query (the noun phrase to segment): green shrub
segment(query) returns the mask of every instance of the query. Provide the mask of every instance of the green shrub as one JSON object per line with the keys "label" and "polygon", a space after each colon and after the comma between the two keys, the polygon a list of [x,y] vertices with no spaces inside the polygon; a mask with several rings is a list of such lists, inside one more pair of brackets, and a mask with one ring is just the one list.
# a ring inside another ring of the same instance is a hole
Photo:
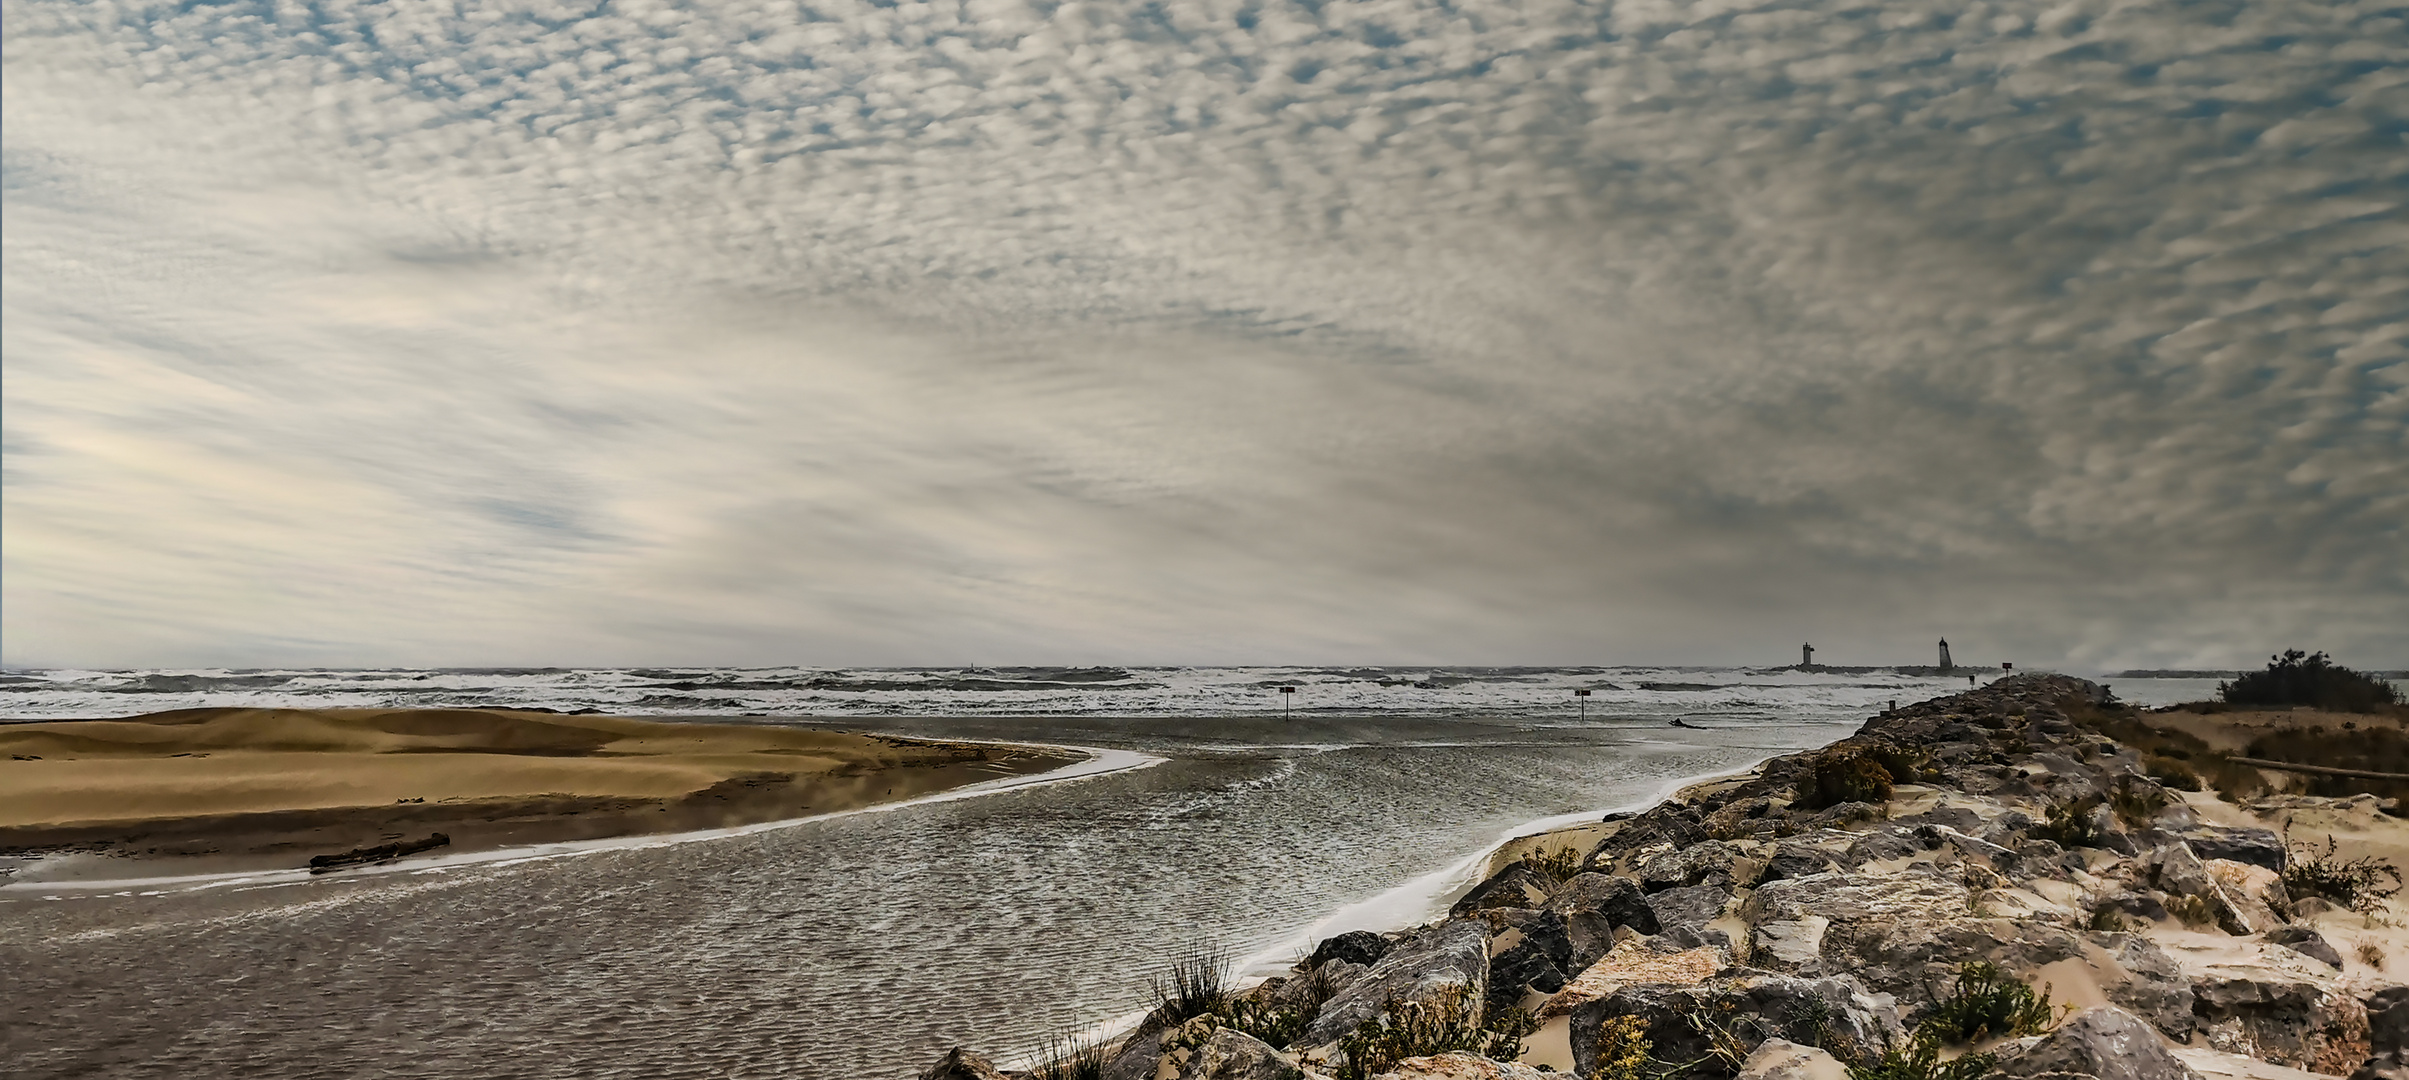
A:
{"label": "green shrub", "polygon": [[2137,777],[2127,774],[2118,777],[2111,791],[2109,802],[2117,817],[2129,824],[2137,826],[2147,824],[2169,805],[2171,799],[2163,789],[2146,781],[2137,782]]}
{"label": "green shrub", "polygon": [[2230,705],[2286,706],[2303,705],[2338,711],[2369,712],[2401,703],[2400,691],[2387,682],[2332,663],[2324,652],[2309,654],[2295,649],[2271,658],[2266,670],[2243,674],[2230,683],[2219,683],[2219,699]]}
{"label": "green shrub", "polygon": [[1465,985],[1452,985],[1440,989],[1425,1001],[1410,1002],[1391,997],[1385,1004],[1385,1014],[1363,1024],[1340,1041],[1338,1048],[1343,1060],[1336,1070],[1337,1080],[1367,1080],[1407,1058],[1462,1051],[1505,1061],[1520,1057],[1523,1040],[1538,1029],[1539,1024],[1526,1010],[1511,1008],[1484,1019],[1481,1000]]}
{"label": "green shrub", "polygon": [[2040,1034],[2053,1028],[2055,1019],[2047,996],[2048,986],[2037,992],[1989,962],[1975,961],[1960,967],[1951,996],[1936,1003],[1918,1024],[1918,1032],[1945,1043],[1973,1043],[1996,1037]]}
{"label": "green shrub", "polygon": [[1580,872],[1584,857],[1578,849],[1569,847],[1546,853],[1535,851],[1527,853],[1519,860],[1521,864],[1535,873],[1558,882],[1566,881]]}
{"label": "green shrub", "polygon": [[1653,1042],[1647,1036],[1647,1023],[1636,1016],[1616,1016],[1604,1019],[1599,1035],[1594,1080],[1651,1080],[1657,1073]]}
{"label": "green shrub", "polygon": [[1893,795],[1894,777],[1874,756],[1861,747],[1842,746],[1827,750],[1814,758],[1808,773],[1798,781],[1798,801],[1807,809],[1821,809],[1849,802],[1859,802],[1877,805],[1887,803]]}
{"label": "green shrub", "polygon": [[1175,961],[1167,977],[1158,977],[1151,983],[1156,1005],[1148,1021],[1157,1027],[1172,1027],[1196,1017],[1220,1012],[1227,1007],[1232,991],[1228,958],[1222,950],[1208,947],[1199,949]]}
{"label": "green shrub", "polygon": [[[2396,864],[2369,856],[2348,860],[2338,859],[2335,840],[2330,834],[2322,851],[2309,847],[2291,848],[2283,878],[2287,892],[2293,897],[2316,896],[2332,901],[2361,914],[2371,913],[2403,889],[2403,875]],[[2382,883],[2389,878],[2389,887]]]}
{"label": "green shrub", "polygon": [[2091,811],[2101,803],[2095,796],[2086,796],[2070,802],[2052,801],[2045,809],[2045,820],[2032,826],[2027,833],[2033,838],[2049,840],[2069,849],[2096,845],[2101,835],[2091,821]]}
{"label": "green shrub", "polygon": [[2147,776],[2168,789],[2191,792],[2203,791],[2203,784],[2199,775],[2188,764],[2170,757],[2154,757],[2148,760]]}
{"label": "green shrub", "polygon": [[1938,1045],[1911,1037],[1904,1046],[1888,1046],[1879,1058],[1848,1065],[1850,1080],[1980,1080],[1990,1074],[1997,1061],[1994,1055],[1984,1053],[1968,1054],[1947,1062],[1940,1059]]}

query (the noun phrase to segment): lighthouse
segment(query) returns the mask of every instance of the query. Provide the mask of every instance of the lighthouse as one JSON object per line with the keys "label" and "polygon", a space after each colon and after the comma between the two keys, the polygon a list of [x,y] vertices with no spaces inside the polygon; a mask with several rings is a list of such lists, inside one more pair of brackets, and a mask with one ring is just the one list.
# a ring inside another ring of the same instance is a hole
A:
{"label": "lighthouse", "polygon": [[1951,656],[1949,644],[1945,638],[1939,641],[1938,647],[1939,671],[1945,674],[1951,673],[1954,667]]}
{"label": "lighthouse", "polygon": [[1813,656],[1815,650],[1811,643],[1803,643],[1801,668],[1810,668],[1814,665]]}

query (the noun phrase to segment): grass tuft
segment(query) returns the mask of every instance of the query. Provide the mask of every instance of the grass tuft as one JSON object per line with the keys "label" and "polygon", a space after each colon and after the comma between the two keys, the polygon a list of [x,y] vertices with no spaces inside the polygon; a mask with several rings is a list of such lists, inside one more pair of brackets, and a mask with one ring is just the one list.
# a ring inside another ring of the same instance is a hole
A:
{"label": "grass tuft", "polygon": [[1521,1055],[1523,1040],[1538,1029],[1539,1023],[1526,1011],[1516,1007],[1484,1019],[1481,1000],[1466,986],[1453,985],[1439,989],[1428,1000],[1412,1002],[1388,999],[1383,1015],[1367,1022],[1341,1040],[1338,1048],[1344,1059],[1336,1071],[1337,1080],[1365,1080],[1388,1070],[1404,1059],[1461,1050],[1498,1060],[1511,1060]]}

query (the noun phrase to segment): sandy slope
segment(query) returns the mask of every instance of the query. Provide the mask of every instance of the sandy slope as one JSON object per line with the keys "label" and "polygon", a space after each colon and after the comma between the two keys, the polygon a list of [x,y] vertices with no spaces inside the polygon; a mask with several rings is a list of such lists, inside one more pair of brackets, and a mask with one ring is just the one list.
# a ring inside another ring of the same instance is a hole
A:
{"label": "sandy slope", "polygon": [[0,850],[95,849],[165,855],[253,856],[270,864],[443,830],[463,847],[721,826],[849,808],[1060,764],[1056,755],[973,745],[910,741],[771,725],[693,724],[485,709],[196,709],[114,721],[56,722],[0,726]]}

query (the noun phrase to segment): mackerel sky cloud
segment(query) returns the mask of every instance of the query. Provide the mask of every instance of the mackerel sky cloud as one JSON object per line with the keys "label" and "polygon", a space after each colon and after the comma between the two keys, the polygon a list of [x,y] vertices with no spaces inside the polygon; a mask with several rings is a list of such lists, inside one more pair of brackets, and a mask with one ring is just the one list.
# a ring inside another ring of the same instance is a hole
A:
{"label": "mackerel sky cloud", "polygon": [[2375,667],[2409,661],[2409,12],[2365,3],[1359,2],[153,3],[16,0],[4,9],[0,647],[11,665],[1229,662],[1785,662],[1810,637],[1830,663],[1916,661],[1945,633],[1965,658],[2093,668],[2243,664],[2295,644]]}

